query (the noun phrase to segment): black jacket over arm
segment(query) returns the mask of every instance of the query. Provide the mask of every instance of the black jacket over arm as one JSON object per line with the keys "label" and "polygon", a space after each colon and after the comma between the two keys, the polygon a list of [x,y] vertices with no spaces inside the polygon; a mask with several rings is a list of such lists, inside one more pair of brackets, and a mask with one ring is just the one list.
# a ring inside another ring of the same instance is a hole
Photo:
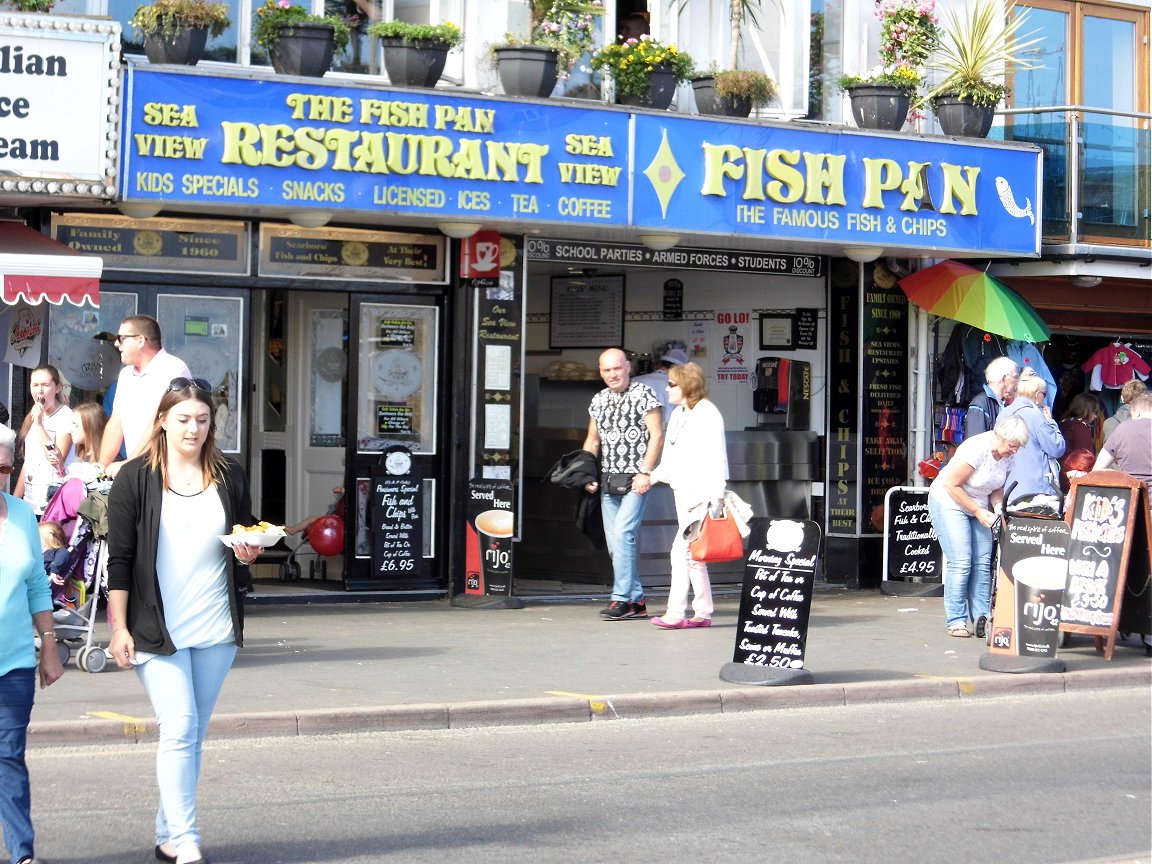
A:
{"label": "black jacket over arm", "polygon": [[[127,625],[138,650],[165,655],[175,654],[176,649],[167,630],[156,568],[161,505],[163,492],[160,475],[150,469],[142,457],[125,462],[115,479],[108,498],[108,588],[128,591]],[[252,523],[250,490],[245,472],[234,460],[228,459],[224,474],[215,481],[225,512],[225,525]],[[227,560],[228,595],[237,645],[243,645],[243,601],[237,586],[247,583],[247,569],[228,553]]]}

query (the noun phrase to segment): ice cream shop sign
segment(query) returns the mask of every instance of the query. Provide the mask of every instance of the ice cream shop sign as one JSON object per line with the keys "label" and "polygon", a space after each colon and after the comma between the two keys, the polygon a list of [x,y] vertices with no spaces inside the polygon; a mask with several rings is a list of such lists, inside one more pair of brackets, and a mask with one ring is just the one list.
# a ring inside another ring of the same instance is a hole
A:
{"label": "ice cream shop sign", "polygon": [[120,25],[116,22],[69,18],[65,16],[12,16],[6,16],[0,26],[0,178],[0,195],[27,193],[111,197],[115,190],[115,166],[107,142],[114,139],[119,120],[113,106],[118,102]]}

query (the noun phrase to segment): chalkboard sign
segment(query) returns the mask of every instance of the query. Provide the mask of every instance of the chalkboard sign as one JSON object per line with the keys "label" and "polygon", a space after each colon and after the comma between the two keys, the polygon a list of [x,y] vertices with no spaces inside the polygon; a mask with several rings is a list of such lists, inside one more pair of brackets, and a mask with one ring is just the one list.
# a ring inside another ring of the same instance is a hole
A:
{"label": "chalkboard sign", "polygon": [[1116,471],[1098,471],[1072,479],[1070,503],[1066,516],[1070,523],[1070,539],[1068,561],[1068,579],[1061,609],[1061,631],[1096,635],[1099,643],[1105,639],[1105,659],[1111,659],[1117,631],[1123,617],[1125,629],[1146,634],[1150,629],[1146,612],[1139,621],[1122,612],[1128,580],[1132,579],[1134,609],[1146,610],[1152,551],[1148,537],[1152,534],[1147,491],[1143,484],[1126,474]]}
{"label": "chalkboard sign", "polygon": [[372,495],[370,505],[372,542],[371,553],[373,573],[376,578],[395,579],[419,575],[422,555],[423,525],[423,493],[421,480],[414,476],[401,477],[374,475],[372,479]]}
{"label": "chalkboard sign", "polygon": [[928,506],[928,489],[916,487],[892,487],[885,495],[884,511],[883,578],[881,585],[882,593],[899,595],[938,596],[943,594],[944,557],[936,532],[932,526]]}
{"label": "chalkboard sign", "polygon": [[804,657],[820,539],[820,528],[812,521],[756,519],[750,522],[749,551],[746,559],[733,663],[799,670],[804,668]]}

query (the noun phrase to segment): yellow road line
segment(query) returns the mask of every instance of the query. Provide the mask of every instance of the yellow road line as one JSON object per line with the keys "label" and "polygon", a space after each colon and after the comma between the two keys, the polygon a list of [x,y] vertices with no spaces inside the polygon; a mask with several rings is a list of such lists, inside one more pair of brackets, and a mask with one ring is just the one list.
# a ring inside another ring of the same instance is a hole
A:
{"label": "yellow road line", "polygon": [[913,676],[920,679],[933,680],[941,680],[956,681],[961,692],[965,694],[970,694],[974,692],[975,684],[974,679],[962,676],[938,676],[927,674],[918,674]]}
{"label": "yellow road line", "polygon": [[139,734],[146,732],[147,728],[148,719],[144,718],[140,718],[109,711],[94,711],[87,712],[87,716],[103,719],[115,720],[124,723],[124,736],[134,737]]}
{"label": "yellow road line", "polygon": [[594,714],[603,715],[610,709],[615,713],[611,706],[610,702],[602,697],[564,691],[546,691],[547,695],[585,699],[589,702],[590,709]]}

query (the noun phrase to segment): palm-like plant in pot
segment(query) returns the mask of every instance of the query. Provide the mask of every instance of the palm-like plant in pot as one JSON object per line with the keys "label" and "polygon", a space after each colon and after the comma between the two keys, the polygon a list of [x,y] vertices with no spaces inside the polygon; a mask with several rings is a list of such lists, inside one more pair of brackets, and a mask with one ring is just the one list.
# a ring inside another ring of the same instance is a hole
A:
{"label": "palm-like plant in pot", "polygon": [[583,55],[594,48],[596,39],[596,19],[604,14],[603,0],[528,0],[531,17],[528,34],[506,34],[502,43],[491,46],[492,60],[498,70],[504,91],[508,95],[545,97],[551,94],[557,81],[568,77]]}
{"label": "palm-like plant in pot", "polygon": [[231,24],[228,4],[207,0],[155,0],[151,4],[138,6],[129,22],[142,38],[145,52],[152,63],[165,63],[185,65],[195,65],[202,56],[209,36],[214,38],[223,34]]}
{"label": "palm-like plant in pot", "polygon": [[[719,71],[714,64],[708,73],[694,78],[692,82],[697,108],[701,113],[739,117],[748,117],[752,109],[766,106],[777,94],[777,83],[763,71],[739,69],[740,48],[745,21],[758,25],[756,14],[760,11],[760,0],[730,0],[730,25],[727,67]],[[683,10],[689,0],[670,0]]]}
{"label": "palm-like plant in pot", "polygon": [[941,41],[928,63],[928,69],[944,74],[943,80],[929,91],[927,98],[945,133],[970,137],[985,137],[990,129],[996,106],[1009,94],[1006,78],[1007,67],[1030,69],[1037,66],[1024,55],[1043,39],[1028,34],[1021,37],[1020,32],[1028,19],[1028,11],[1011,4],[1005,12],[994,0],[976,0],[975,4],[960,11],[950,7],[944,14]]}

